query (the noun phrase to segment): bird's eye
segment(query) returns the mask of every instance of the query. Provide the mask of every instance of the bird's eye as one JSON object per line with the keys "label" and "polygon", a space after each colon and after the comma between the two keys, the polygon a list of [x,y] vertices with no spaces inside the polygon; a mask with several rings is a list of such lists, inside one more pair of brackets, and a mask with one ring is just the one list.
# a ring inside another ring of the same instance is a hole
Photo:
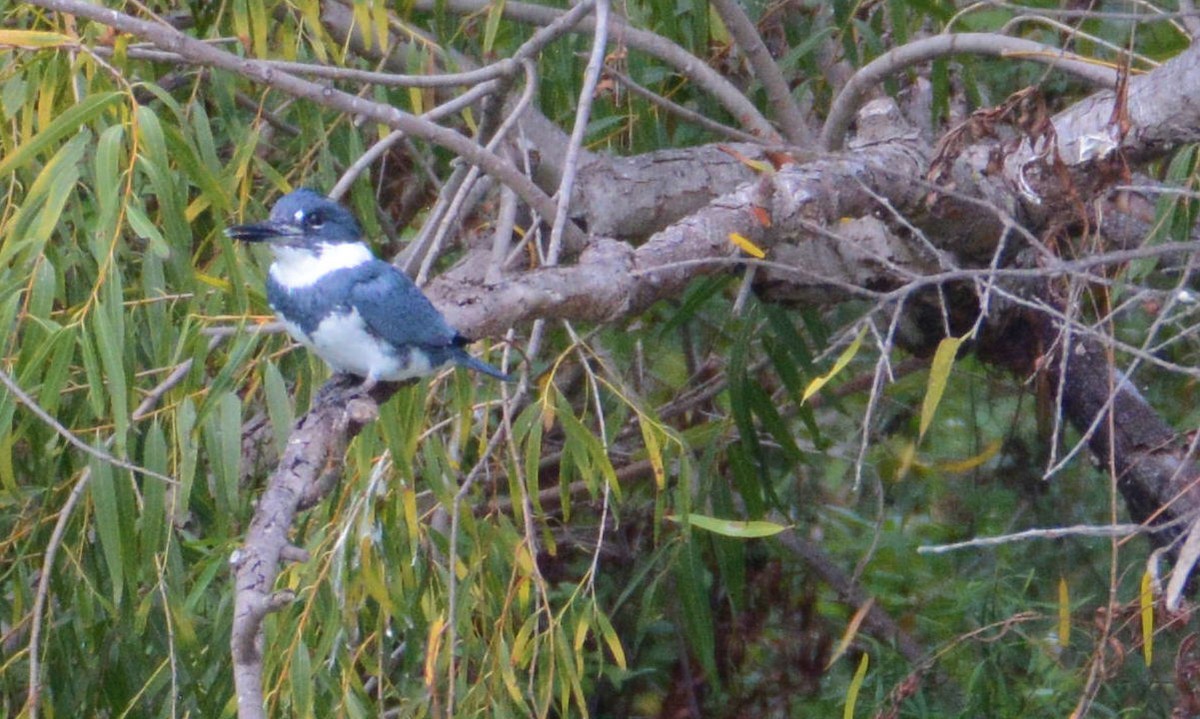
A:
{"label": "bird's eye", "polygon": [[309,229],[320,229],[324,224],[326,219],[324,213],[318,210],[305,214],[304,223]]}

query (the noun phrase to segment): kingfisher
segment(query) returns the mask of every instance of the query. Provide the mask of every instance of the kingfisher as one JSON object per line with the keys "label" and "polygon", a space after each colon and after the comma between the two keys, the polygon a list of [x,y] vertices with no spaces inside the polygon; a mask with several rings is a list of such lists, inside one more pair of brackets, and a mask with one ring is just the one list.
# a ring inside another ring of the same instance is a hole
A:
{"label": "kingfisher", "polygon": [[364,394],[381,381],[395,382],[427,376],[452,363],[508,382],[509,376],[470,355],[464,347],[471,342],[453,328],[407,275],[389,263],[379,260],[365,244],[359,224],[351,212],[335,201],[309,188],[295,190],[276,201],[266,222],[229,227],[226,231],[228,237],[245,242],[268,242],[275,259],[269,268],[266,286],[268,303],[290,335],[322,358],[336,372],[362,377]]}

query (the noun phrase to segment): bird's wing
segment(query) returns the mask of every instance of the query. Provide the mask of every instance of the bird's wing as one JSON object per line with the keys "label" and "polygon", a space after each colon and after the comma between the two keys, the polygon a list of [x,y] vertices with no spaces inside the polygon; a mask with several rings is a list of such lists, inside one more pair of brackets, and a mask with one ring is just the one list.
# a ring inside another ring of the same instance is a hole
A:
{"label": "bird's wing", "polygon": [[459,334],[448,325],[439,312],[410,279],[395,267],[383,261],[376,260],[369,264],[369,272],[352,286],[350,293],[350,303],[363,319],[370,330],[395,345],[415,345],[426,349],[447,348],[455,344]]}

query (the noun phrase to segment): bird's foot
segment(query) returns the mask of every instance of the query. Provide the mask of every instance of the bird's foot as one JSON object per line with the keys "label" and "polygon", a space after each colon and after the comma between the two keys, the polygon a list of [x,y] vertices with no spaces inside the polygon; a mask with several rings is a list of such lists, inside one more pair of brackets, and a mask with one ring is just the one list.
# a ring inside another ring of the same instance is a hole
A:
{"label": "bird's foot", "polygon": [[371,391],[375,388],[378,383],[378,379],[369,375],[362,382],[356,391],[354,396],[361,397],[370,397]]}

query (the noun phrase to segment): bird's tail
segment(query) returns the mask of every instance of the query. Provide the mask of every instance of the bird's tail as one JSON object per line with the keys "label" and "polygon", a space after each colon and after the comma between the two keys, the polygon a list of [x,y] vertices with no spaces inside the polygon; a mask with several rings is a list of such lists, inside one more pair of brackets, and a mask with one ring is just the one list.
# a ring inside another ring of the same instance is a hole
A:
{"label": "bird's tail", "polygon": [[509,375],[490,365],[479,360],[460,348],[455,355],[455,362],[459,365],[468,369],[474,370],[505,382],[510,382],[514,379]]}

